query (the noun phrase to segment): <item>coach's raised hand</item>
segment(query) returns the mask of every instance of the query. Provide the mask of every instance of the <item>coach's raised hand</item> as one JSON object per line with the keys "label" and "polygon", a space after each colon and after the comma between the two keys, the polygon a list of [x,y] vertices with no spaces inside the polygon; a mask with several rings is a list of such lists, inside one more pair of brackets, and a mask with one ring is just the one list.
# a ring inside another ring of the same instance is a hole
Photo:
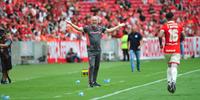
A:
{"label": "coach's raised hand", "polygon": [[81,27],[79,27],[71,22],[72,21],[66,21],[68,25],[69,24],[70,25],[75,29],[81,32],[83,32],[83,28]]}
{"label": "coach's raised hand", "polygon": [[106,30],[106,32],[112,32],[126,25],[125,23],[119,23],[118,25],[112,28]]}
{"label": "coach's raised hand", "polygon": [[122,27],[126,25],[125,23],[119,23],[118,26]]}

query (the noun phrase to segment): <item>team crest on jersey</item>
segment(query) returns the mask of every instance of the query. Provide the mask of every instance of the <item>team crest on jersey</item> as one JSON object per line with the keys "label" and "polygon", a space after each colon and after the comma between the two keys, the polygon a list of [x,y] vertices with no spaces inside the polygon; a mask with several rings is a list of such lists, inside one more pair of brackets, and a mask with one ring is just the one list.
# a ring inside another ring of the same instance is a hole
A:
{"label": "team crest on jersey", "polygon": [[135,38],[138,38],[138,35],[135,35]]}

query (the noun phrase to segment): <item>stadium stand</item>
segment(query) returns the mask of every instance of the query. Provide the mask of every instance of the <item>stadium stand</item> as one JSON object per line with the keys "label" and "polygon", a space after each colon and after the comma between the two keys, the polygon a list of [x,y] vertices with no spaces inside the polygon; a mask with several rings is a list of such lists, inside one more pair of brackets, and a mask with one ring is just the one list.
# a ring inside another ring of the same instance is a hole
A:
{"label": "stadium stand", "polygon": [[[66,25],[66,20],[71,20],[76,24],[80,26],[84,25],[88,23],[88,19],[92,15],[97,15],[101,17],[101,23],[107,27],[111,27],[117,24],[117,22],[125,22],[131,27],[137,27],[138,31],[142,33],[144,37],[155,37],[157,34],[161,25],[165,22],[164,14],[170,11],[175,13],[175,17],[177,22],[181,23],[185,27],[184,29],[188,37],[189,36],[200,36],[200,18],[199,20],[200,12],[200,0],[25,0],[26,2],[23,0],[5,0],[0,2],[0,26],[10,32],[12,37],[14,41],[28,41],[32,40],[37,41],[44,41],[67,40],[77,40],[81,39],[81,34],[70,27]],[[123,29],[115,32],[112,37],[116,38],[120,38],[123,34]],[[108,38],[109,36],[105,35],[104,38]]]}

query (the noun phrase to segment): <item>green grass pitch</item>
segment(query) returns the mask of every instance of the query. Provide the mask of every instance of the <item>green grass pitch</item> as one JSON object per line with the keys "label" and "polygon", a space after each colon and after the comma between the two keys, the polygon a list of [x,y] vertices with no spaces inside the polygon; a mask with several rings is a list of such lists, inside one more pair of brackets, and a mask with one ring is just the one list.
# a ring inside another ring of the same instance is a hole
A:
{"label": "green grass pitch", "polygon": [[[0,95],[6,95],[10,96],[10,100],[87,100],[94,99],[92,100],[103,98],[100,100],[200,100],[200,58],[181,60],[181,64],[178,70],[179,74],[183,74],[178,77],[177,84],[177,91],[173,94],[168,93],[167,89],[166,74],[166,70],[167,66],[165,60],[159,60],[141,61],[141,72],[136,71],[132,73],[129,62],[101,62],[101,66],[99,71],[98,82],[103,86],[101,87],[89,88],[87,83],[88,79],[87,77],[81,77],[81,70],[88,67],[88,63],[62,64],[53,64],[31,65],[19,65],[13,68],[10,73],[13,83],[6,85],[0,85]],[[110,79],[110,83],[104,83],[103,79]],[[79,92],[84,92],[84,96],[79,96]],[[76,80],[80,80],[80,84],[76,84]]]}

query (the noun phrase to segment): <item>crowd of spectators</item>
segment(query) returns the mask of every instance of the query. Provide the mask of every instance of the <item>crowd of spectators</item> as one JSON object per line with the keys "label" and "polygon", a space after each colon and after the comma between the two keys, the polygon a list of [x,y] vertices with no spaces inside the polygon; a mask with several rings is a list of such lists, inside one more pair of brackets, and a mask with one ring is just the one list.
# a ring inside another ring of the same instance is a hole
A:
{"label": "crowd of spectators", "polygon": [[101,21],[100,22],[107,27],[111,27],[115,25],[119,22],[127,22],[127,27],[114,32],[112,35],[110,34],[103,35],[103,38],[120,38],[123,34],[123,32],[128,31],[133,27],[139,31],[145,37],[153,37],[157,36],[160,27],[166,22],[165,15],[168,12],[174,12],[176,21],[184,26],[184,30],[187,36],[196,36],[200,35],[200,19],[199,20],[200,12],[200,2],[197,0],[4,0],[0,2],[0,28],[6,29],[14,41],[28,41],[32,40],[37,41],[44,41],[67,40],[75,40],[84,39],[79,32],[75,30],[71,27],[67,25],[66,21],[70,20],[74,23],[79,26],[87,25],[89,23],[89,19],[92,15],[96,15],[100,16]]}

